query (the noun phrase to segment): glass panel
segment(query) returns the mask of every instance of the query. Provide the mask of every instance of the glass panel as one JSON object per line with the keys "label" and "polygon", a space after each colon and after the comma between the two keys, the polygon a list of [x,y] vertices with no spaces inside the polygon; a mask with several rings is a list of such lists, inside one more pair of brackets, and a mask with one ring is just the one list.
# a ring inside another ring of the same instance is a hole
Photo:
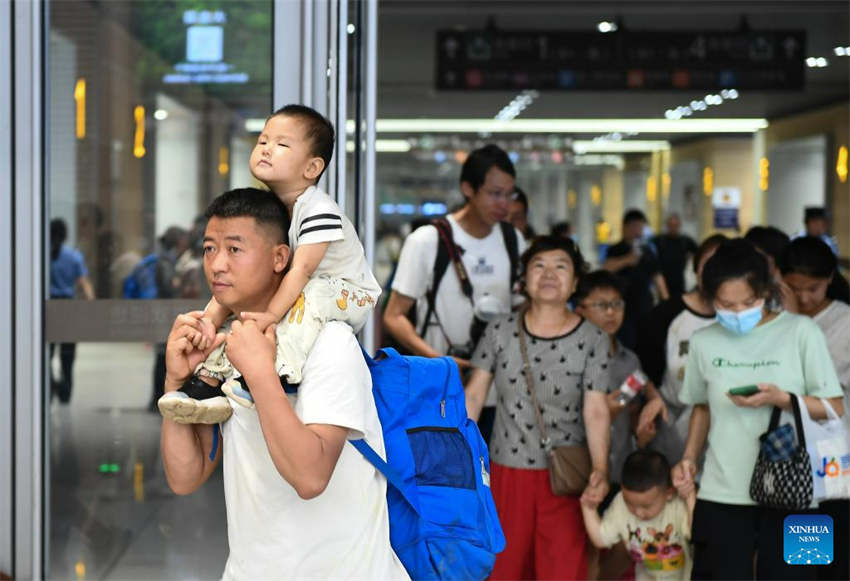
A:
{"label": "glass panel", "polygon": [[[255,138],[246,122],[266,117],[272,106],[272,0],[204,0],[95,2],[88,0],[57,0],[48,4],[46,106],[46,193],[51,225],[50,290],[46,324],[49,341],[82,341],[86,335],[63,328],[83,310],[104,324],[112,323],[145,337],[161,336],[162,318],[139,314],[168,311],[168,303],[122,303],[119,298],[182,298],[201,308],[208,294],[200,263],[201,214],[211,198],[228,189],[252,185],[247,159]],[[160,414],[151,411],[164,373],[162,345],[127,343],[61,343],[46,349],[51,378],[46,387],[49,454],[46,563],[49,578],[177,579],[219,577],[228,552],[220,471],[200,491],[188,497],[175,497],[164,480],[159,451]],[[97,301],[75,307],[73,299],[93,298]]]}

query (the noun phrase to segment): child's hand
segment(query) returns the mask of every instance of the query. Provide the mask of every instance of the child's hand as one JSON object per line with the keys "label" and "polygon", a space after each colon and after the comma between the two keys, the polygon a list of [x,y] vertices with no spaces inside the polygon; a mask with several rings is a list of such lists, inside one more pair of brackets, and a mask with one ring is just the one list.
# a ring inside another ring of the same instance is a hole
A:
{"label": "child's hand", "polygon": [[263,332],[267,331],[269,327],[275,326],[281,319],[271,312],[242,312],[240,315],[240,320],[244,322],[249,321],[254,321],[259,329]]}
{"label": "child's hand", "polygon": [[193,339],[193,343],[198,349],[205,350],[215,341],[217,328],[209,316],[204,315],[199,320],[199,334]]}
{"label": "child's hand", "polygon": [[643,449],[655,438],[657,432],[655,422],[651,420],[651,422],[639,425],[635,433],[637,441],[637,447]]}
{"label": "child's hand", "polygon": [[649,400],[643,408],[640,413],[637,429],[637,433],[646,432],[648,424],[653,424],[653,433],[656,426],[654,426],[656,417],[660,415],[665,422],[668,418],[668,411],[662,397],[656,397]]}
{"label": "child's hand", "polygon": [[234,321],[231,326],[231,330],[227,338],[226,353],[233,366],[237,368],[247,380],[270,369],[274,370],[275,346],[275,326],[267,327],[264,333],[260,331],[258,325],[253,321],[247,321],[243,323],[239,321]]}
{"label": "child's hand", "polygon": [[682,498],[688,498],[695,490],[695,486],[694,479],[697,469],[693,461],[687,458],[683,458],[672,470],[672,483]]}

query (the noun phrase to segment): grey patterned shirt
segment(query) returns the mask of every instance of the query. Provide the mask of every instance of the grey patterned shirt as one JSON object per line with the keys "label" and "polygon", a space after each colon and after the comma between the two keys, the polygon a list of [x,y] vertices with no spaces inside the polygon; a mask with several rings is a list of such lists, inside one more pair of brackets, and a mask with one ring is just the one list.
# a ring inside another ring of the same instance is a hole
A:
{"label": "grey patterned shirt", "polygon": [[[583,390],[595,390],[603,393],[609,388],[608,337],[598,327],[583,319],[573,330],[563,336],[552,338],[540,338],[525,332],[529,361],[533,375],[538,403],[542,406],[542,414],[548,435],[555,446],[586,441],[582,414]],[[497,396],[496,419],[489,447],[492,460],[507,467],[531,469],[546,469],[546,458],[540,439],[540,432],[524,376],[517,325],[518,313],[511,313],[495,320],[488,325],[472,357],[472,365],[493,374],[493,386]]]}

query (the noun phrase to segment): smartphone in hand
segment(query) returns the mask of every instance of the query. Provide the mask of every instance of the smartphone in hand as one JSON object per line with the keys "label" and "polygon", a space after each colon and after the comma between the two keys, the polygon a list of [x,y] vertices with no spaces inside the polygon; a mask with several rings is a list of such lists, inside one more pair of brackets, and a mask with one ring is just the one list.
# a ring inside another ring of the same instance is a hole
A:
{"label": "smartphone in hand", "polygon": [[759,392],[759,389],[757,385],[746,385],[732,388],[729,390],[729,394],[735,396],[744,396],[744,397],[753,395]]}

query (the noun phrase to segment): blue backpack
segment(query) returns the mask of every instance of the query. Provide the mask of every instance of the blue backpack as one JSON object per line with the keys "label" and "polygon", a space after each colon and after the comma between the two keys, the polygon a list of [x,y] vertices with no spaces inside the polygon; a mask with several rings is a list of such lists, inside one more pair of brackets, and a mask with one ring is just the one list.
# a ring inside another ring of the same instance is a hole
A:
{"label": "blue backpack", "polygon": [[490,489],[488,450],[476,424],[467,417],[464,392],[455,363],[449,357],[429,358],[401,355],[389,347],[379,352],[374,360],[363,351],[372,377],[374,397],[383,432],[387,463],[362,439],[351,442],[386,478],[391,545],[413,580],[483,580],[490,574],[497,554],[505,548],[505,541]]}
{"label": "blue backpack", "polygon": [[129,299],[155,299],[158,295],[158,288],[156,278],[156,270],[158,258],[157,254],[149,254],[140,260],[134,267],[130,274],[124,279],[122,291],[123,297]]}

